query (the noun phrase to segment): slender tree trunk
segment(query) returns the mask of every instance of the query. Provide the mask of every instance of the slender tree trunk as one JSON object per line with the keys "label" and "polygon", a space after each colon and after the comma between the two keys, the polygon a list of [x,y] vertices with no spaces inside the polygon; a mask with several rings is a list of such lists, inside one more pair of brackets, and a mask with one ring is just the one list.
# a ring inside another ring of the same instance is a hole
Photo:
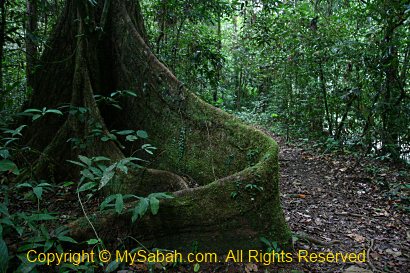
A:
{"label": "slender tree trunk", "polygon": [[239,110],[241,106],[241,102],[243,93],[242,87],[243,77],[243,70],[241,66],[239,69],[239,72],[236,78],[237,78],[237,88],[236,86],[237,91],[236,102],[236,106],[237,110]]}
{"label": "slender tree trunk", "polygon": [[159,14],[158,22],[160,31],[158,36],[156,40],[156,54],[158,55],[160,54],[161,44],[165,36],[166,26],[167,11],[166,0],[163,0],[161,3],[162,5],[160,9]]}
{"label": "slender tree trunk", "polygon": [[385,80],[383,88],[382,98],[384,106],[381,113],[383,129],[381,133],[382,141],[382,150],[383,154],[390,154],[393,160],[400,160],[400,154],[399,136],[400,126],[400,100],[401,94],[399,70],[399,61],[397,45],[395,43],[394,37],[395,31],[401,22],[395,24],[394,20],[389,20],[386,27],[384,39],[382,45],[382,52],[384,57],[383,64],[384,69],[383,71]]}
{"label": "slender tree trunk", "polygon": [[329,110],[328,101],[327,91],[326,84],[324,76],[323,67],[321,62],[319,65],[319,75],[320,83],[323,99],[325,109],[326,119],[328,123],[329,128],[329,132],[332,137],[333,134],[333,122],[332,117]]}
{"label": "slender tree trunk", "polygon": [[[219,61],[217,65],[216,78],[216,85],[213,90],[213,101],[216,102],[218,101],[218,90],[217,86],[219,86],[220,81],[221,77],[221,73],[222,65]],[[217,30],[218,43],[218,47],[217,49],[219,54],[221,54],[222,48],[222,42],[221,23],[221,15],[219,11],[218,15]]]}
{"label": "slender tree trunk", "polygon": [[38,23],[38,0],[26,0],[26,17],[27,15],[26,24],[25,34],[26,52],[26,64],[27,86],[32,88],[33,84],[33,73],[35,69],[38,57],[38,53],[36,37],[37,33]]}
{"label": "slender tree trunk", "polygon": [[177,60],[178,56],[179,44],[181,32],[183,28],[186,17],[182,17],[179,25],[177,29],[177,32],[174,46],[172,50],[173,52],[173,60],[171,64],[171,70],[174,71],[175,71],[176,67],[178,61]]}
{"label": "slender tree trunk", "polygon": [[0,10],[1,14],[0,23],[0,110],[3,110],[4,104],[4,100],[5,94],[3,78],[3,69],[4,55],[5,37],[6,31],[5,33],[6,23],[6,11],[5,7],[6,3],[6,0],[0,0]]}
{"label": "slender tree trunk", "polygon": [[344,126],[346,120],[349,112],[354,101],[356,97],[355,96],[351,96],[348,100],[347,104],[346,105],[345,111],[339,124],[336,129],[335,135],[335,139],[340,140]]}

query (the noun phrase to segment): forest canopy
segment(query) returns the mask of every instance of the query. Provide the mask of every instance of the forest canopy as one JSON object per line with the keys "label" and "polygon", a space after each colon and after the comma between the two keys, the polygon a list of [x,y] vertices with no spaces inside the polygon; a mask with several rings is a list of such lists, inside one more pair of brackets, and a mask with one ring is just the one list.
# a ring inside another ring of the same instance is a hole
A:
{"label": "forest canopy", "polygon": [[[312,140],[320,140],[328,150],[345,148],[392,159],[408,158],[409,146],[409,102],[408,96],[409,38],[408,3],[401,1],[277,1],[270,0],[238,1],[171,1],[141,1],[148,38],[153,51],[177,76],[186,85],[207,101],[217,106],[237,114],[246,121],[263,123],[291,138],[303,137]],[[35,67],[35,60],[46,47],[46,41],[64,1],[27,1],[2,1],[1,66],[1,102],[7,112],[16,110],[30,91],[30,77],[25,75]]]}

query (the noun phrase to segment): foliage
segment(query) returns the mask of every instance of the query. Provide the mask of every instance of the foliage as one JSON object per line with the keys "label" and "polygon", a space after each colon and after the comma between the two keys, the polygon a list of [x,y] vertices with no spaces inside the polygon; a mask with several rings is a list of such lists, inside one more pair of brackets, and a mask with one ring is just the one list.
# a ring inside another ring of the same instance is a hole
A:
{"label": "foliage", "polygon": [[345,148],[367,154],[375,154],[387,159],[408,158],[410,137],[409,125],[410,119],[409,112],[408,77],[410,52],[409,47],[409,6],[400,1],[387,2],[379,0],[371,1],[289,1],[285,2],[277,1],[213,1],[205,12],[202,4],[193,5],[190,0],[186,2],[156,0],[144,2],[151,41],[158,54],[188,86],[209,102],[237,114],[246,121],[263,125],[290,138],[303,136],[323,143],[327,152]]}
{"label": "foliage", "polygon": [[[2,257],[0,261],[0,271],[5,272],[8,267],[10,259],[19,259],[17,271],[32,272],[42,263],[28,263],[26,256],[27,251],[32,249],[45,252],[54,251],[62,254],[67,243],[74,244],[79,244],[84,242],[78,242],[68,236],[69,230],[66,226],[56,226],[56,221],[59,217],[59,213],[52,213],[40,207],[45,194],[52,193],[57,187],[53,184],[43,180],[37,181],[32,177],[26,181],[9,187],[4,187],[1,191],[4,196],[4,202],[0,204],[0,253]],[[114,162],[109,158],[102,156],[89,157],[82,155],[78,155],[78,160],[68,160],[68,162],[80,168],[80,175],[78,183],[72,182],[64,182],[62,187],[70,187],[76,184],[78,201],[83,210],[85,217],[89,219],[81,195],[86,194],[87,201],[96,196],[101,195],[101,189],[107,185],[118,172],[128,173],[129,169],[139,169],[146,160],[136,157],[127,157]],[[2,128],[0,138],[0,174],[6,177],[17,176],[26,170],[28,166],[22,165],[17,156],[27,156],[38,153],[29,147],[22,147],[19,142],[27,125],[21,125],[14,129],[8,128]],[[128,194],[117,194],[108,196],[100,205],[100,210],[113,209],[118,213],[130,212],[132,223],[144,216],[148,210],[155,216],[158,212],[161,199],[174,198],[166,193],[152,193],[146,197],[142,197]],[[103,134],[96,126],[93,137],[102,142],[115,141],[122,147],[121,141],[132,142],[139,140],[144,141],[148,139],[148,133],[143,130],[113,130],[107,134]],[[36,201],[37,205],[36,211],[22,211],[10,213],[9,209],[10,205],[9,194],[19,194],[24,193],[23,198],[29,201]],[[42,110],[36,109],[28,109],[21,113],[17,113],[14,118],[29,116],[32,121],[42,118],[47,114],[53,114],[64,115],[60,110],[43,108]],[[79,120],[85,122],[89,119],[85,116],[90,112],[88,108],[67,106],[68,114],[73,116]],[[59,268],[60,272],[67,272],[83,270],[93,272],[94,265],[87,263],[82,265],[62,264]],[[135,149],[132,153],[144,152],[152,155],[156,148],[150,144],[143,142],[140,149]],[[4,238],[11,238],[15,241],[19,240],[17,252],[9,253],[9,247]],[[90,239],[85,243],[96,246],[98,251],[103,250],[103,243],[96,232],[96,239]],[[119,267],[120,263],[111,263],[107,266],[100,264],[105,267],[106,272],[110,272]],[[119,91],[114,93],[113,97],[119,94],[132,95],[132,91]],[[76,144],[71,137],[67,141],[72,143],[74,148]],[[83,149],[93,142],[85,142]],[[13,267],[17,266],[14,260]]]}

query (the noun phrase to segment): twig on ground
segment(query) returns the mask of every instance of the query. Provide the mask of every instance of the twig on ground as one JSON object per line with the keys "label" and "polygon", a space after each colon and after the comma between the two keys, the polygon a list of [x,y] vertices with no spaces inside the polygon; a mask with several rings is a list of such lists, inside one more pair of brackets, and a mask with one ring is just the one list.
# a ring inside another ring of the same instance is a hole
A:
{"label": "twig on ground", "polygon": [[327,242],[313,237],[308,235],[304,233],[296,233],[295,236],[299,238],[307,241],[317,245],[327,246],[331,246],[329,245],[340,243],[340,241],[339,240],[335,240]]}
{"label": "twig on ground", "polygon": [[370,241],[370,245],[368,249],[366,254],[367,258],[367,262],[368,264],[371,268],[373,272],[383,272],[379,270],[373,265],[373,264],[370,260],[370,253],[373,248],[374,243],[374,239],[371,239]]}

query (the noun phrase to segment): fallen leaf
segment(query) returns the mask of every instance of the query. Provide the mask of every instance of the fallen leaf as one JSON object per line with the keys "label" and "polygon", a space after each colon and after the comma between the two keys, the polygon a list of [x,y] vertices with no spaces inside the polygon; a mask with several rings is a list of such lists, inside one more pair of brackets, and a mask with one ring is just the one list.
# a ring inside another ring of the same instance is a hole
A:
{"label": "fallen leaf", "polygon": [[350,266],[350,267],[346,269],[343,273],[373,273],[372,271],[365,269],[355,266]]}
{"label": "fallen leaf", "polygon": [[357,242],[362,243],[365,241],[365,237],[362,236],[358,234],[352,233],[348,234],[347,235],[347,236],[353,239]]}
{"label": "fallen leaf", "polygon": [[395,257],[398,257],[402,255],[402,252],[397,249],[398,250],[390,249],[386,249],[385,251],[386,253],[391,255]]}
{"label": "fallen leaf", "polygon": [[249,263],[245,265],[245,270],[247,273],[254,272],[258,271],[258,268],[256,264],[252,263]]}

